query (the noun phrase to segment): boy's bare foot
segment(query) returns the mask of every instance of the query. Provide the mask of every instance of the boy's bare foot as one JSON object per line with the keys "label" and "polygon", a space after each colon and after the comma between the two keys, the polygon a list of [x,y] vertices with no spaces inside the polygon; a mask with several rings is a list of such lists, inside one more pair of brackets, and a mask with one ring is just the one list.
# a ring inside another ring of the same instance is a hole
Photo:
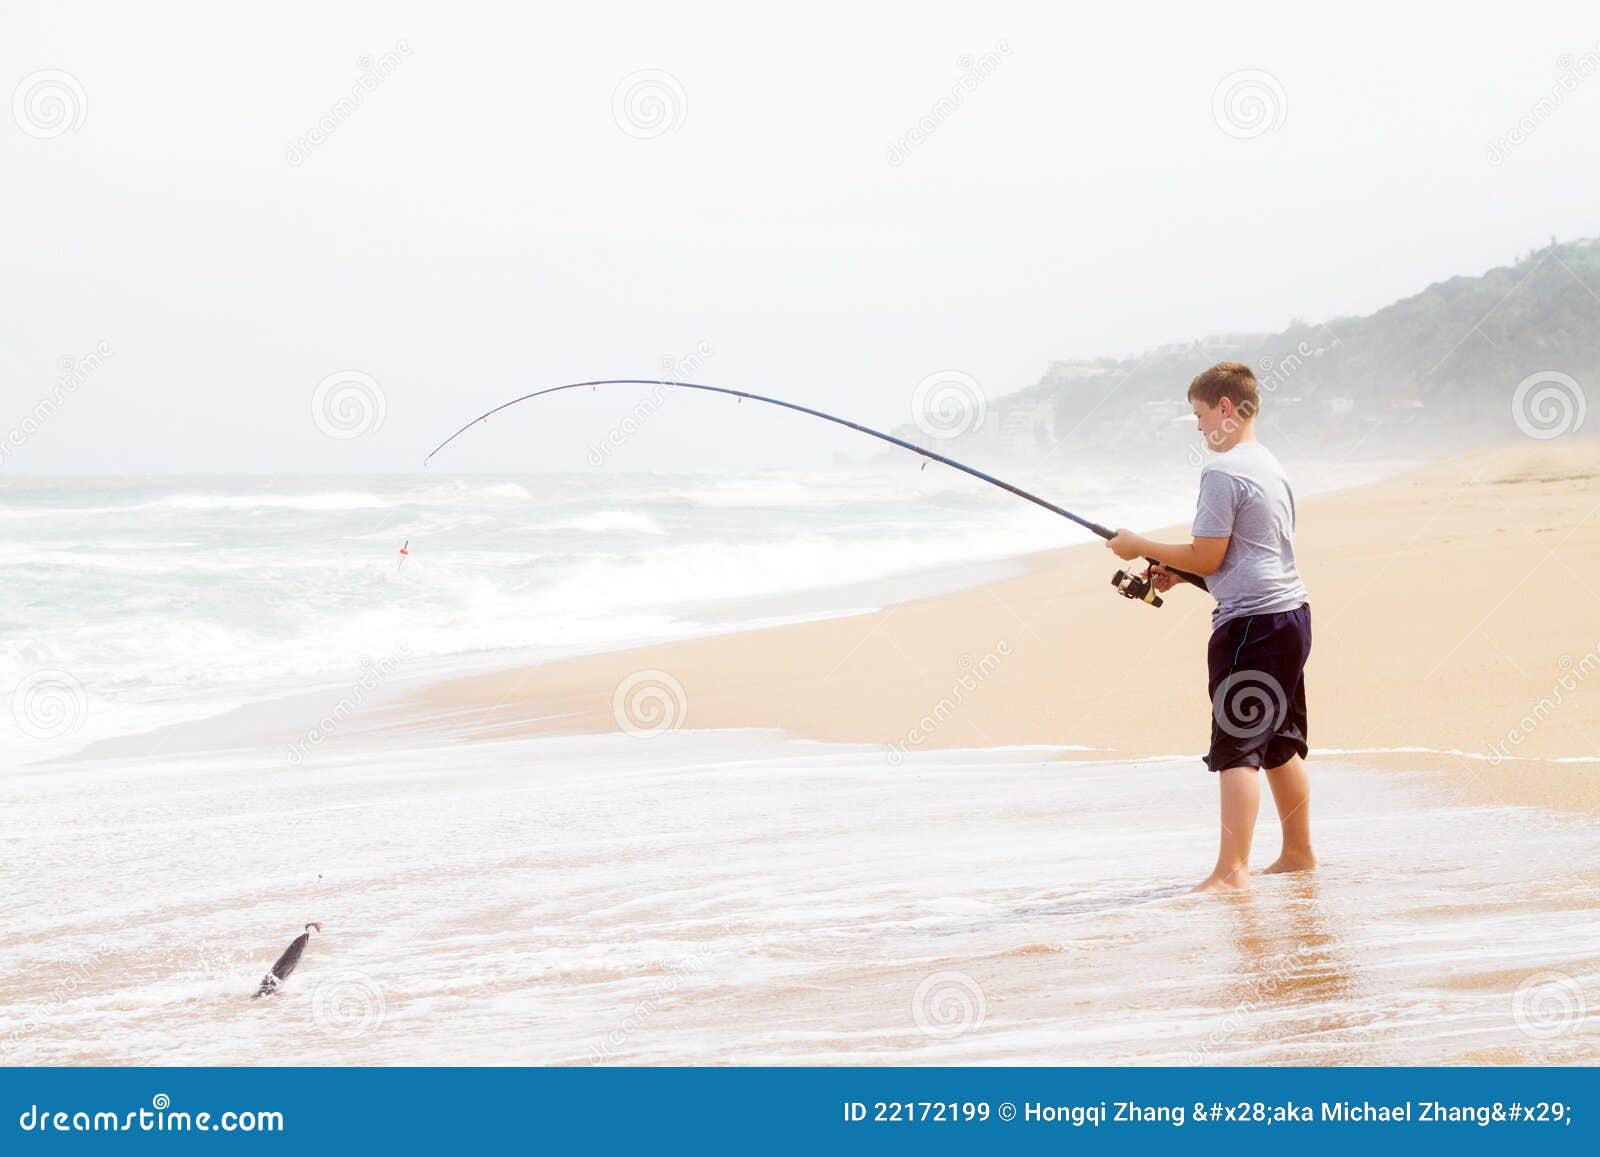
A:
{"label": "boy's bare foot", "polygon": [[1309,851],[1302,853],[1291,853],[1286,851],[1275,861],[1262,871],[1268,874],[1291,873],[1311,870],[1317,866],[1318,861],[1315,855]]}
{"label": "boy's bare foot", "polygon": [[1248,870],[1235,870],[1227,873],[1215,871],[1190,891],[1197,893],[1228,892],[1248,890],[1251,886]]}

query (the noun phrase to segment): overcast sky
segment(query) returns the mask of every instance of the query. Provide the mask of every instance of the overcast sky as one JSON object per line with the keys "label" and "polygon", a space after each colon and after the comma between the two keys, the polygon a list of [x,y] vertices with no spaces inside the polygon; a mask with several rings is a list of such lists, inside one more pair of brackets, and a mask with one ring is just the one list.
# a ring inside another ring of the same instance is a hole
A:
{"label": "overcast sky", "polygon": [[[918,381],[945,370],[970,374],[991,397],[1033,384],[1052,359],[1124,355],[1171,340],[1370,311],[1454,273],[1480,273],[1550,239],[1600,234],[1600,13],[1592,2],[1432,6],[1236,4],[712,4],[112,3],[6,4],[0,66],[11,115],[0,117],[0,361],[4,473],[413,470],[430,447],[473,414],[536,386],[594,377],[660,375],[665,359],[692,367],[695,380],[770,392],[884,426],[906,421]],[[790,415],[680,394],[606,459],[606,469],[814,466],[856,437]],[[587,469],[593,447],[642,395],[622,392],[524,406],[453,446],[434,469]],[[382,412],[314,414],[313,400],[366,400],[376,389]],[[43,422],[24,420],[52,392],[65,399]]]}

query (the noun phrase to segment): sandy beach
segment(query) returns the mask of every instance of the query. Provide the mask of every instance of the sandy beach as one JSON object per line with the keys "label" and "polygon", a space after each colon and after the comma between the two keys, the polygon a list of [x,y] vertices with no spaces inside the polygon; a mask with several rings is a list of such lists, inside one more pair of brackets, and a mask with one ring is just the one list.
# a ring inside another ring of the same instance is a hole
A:
{"label": "sandy beach", "polygon": [[[1600,811],[1600,613],[1600,441],[1570,439],[1554,443],[1524,442],[1437,462],[1379,482],[1306,499],[1299,503],[1297,553],[1311,595],[1316,637],[1308,673],[1313,753],[1358,754],[1363,762],[1451,769],[1452,783],[1479,800]],[[623,727],[768,728],[815,740],[892,746],[899,751],[1046,744],[1065,758],[1131,758],[1198,753],[1210,724],[1202,664],[1212,602],[1199,592],[1177,588],[1159,610],[1117,598],[1107,582],[1118,561],[1097,543],[1037,554],[1021,576],[847,617],[621,651],[441,683],[425,692],[422,707],[484,737],[615,732]],[[1174,541],[1188,533],[1181,525],[1153,532]]]}
{"label": "sandy beach", "polygon": [[[1106,582],[1116,561],[1098,544],[1037,554],[1006,577],[853,614],[382,689],[383,666],[344,687],[325,687],[22,766],[0,780],[0,849],[14,885],[0,904],[11,934],[0,960],[0,1060],[17,1064],[254,1063],[267,1056],[324,1064],[1278,1064],[1592,1063],[1597,1054],[1596,765],[1596,488],[1600,443],[1508,446],[1302,501],[1299,549],[1317,613],[1311,691],[1317,872],[1258,878],[1252,893],[1221,898],[1187,894],[1214,855],[1216,787],[1194,758],[1208,725],[1201,666],[1210,600],[1181,589],[1159,611],[1117,598]],[[299,969],[270,1001],[249,998],[290,937],[320,920]],[[1278,821],[1266,806],[1256,839],[1259,863],[1276,854]]]}

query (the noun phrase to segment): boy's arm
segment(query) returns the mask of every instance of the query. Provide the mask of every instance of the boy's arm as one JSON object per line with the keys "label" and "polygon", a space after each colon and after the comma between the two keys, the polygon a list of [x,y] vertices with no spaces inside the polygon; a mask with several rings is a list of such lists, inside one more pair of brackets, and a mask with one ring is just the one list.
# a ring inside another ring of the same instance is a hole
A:
{"label": "boy's arm", "polygon": [[1163,544],[1119,527],[1114,537],[1105,543],[1120,559],[1129,560],[1144,557],[1171,568],[1203,576],[1211,575],[1219,569],[1230,541],[1230,537],[1194,537],[1189,544]]}
{"label": "boy's arm", "polygon": [[1188,544],[1159,543],[1121,528],[1106,543],[1121,559],[1128,560],[1143,556],[1172,570],[1181,570],[1200,578],[1199,585],[1204,586],[1203,577],[1213,574],[1220,568],[1230,542],[1235,513],[1241,498],[1234,480],[1225,472],[1209,467],[1201,475],[1193,531],[1211,531],[1207,537],[1196,533]]}

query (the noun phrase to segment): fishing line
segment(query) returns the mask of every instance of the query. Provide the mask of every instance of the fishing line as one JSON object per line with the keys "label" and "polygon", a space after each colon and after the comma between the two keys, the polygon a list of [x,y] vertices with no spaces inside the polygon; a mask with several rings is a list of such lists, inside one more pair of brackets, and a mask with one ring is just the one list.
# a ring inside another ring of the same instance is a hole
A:
{"label": "fishing line", "polygon": [[[469,429],[511,406],[540,397],[569,390],[610,385],[644,385],[695,390],[757,401],[809,415],[873,437],[950,467],[999,488],[1073,522],[1106,540],[1115,537],[1115,531],[981,470],[898,437],[816,409],[772,397],[735,389],[695,383],[657,379],[602,379],[548,387],[509,400],[466,423],[427,454],[424,465]],[[1112,584],[1127,597],[1160,606],[1161,600],[1148,580],[1118,570]],[[1166,566],[1168,571],[1204,589],[1206,583],[1198,576]]]}

